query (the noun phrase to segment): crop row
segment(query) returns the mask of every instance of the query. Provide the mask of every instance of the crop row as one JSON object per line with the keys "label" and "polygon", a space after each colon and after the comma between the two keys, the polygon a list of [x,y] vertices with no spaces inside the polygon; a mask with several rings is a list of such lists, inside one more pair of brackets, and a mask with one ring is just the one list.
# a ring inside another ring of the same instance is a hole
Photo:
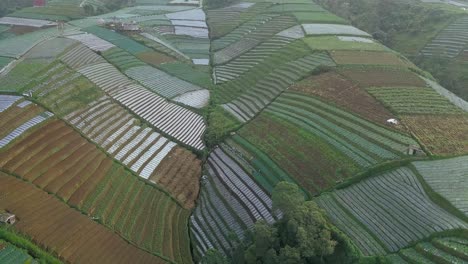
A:
{"label": "crop row", "polygon": [[0,56],[18,58],[23,55],[33,47],[37,44],[47,39],[54,37],[58,35],[56,28],[51,28],[49,29],[40,30],[13,37],[0,40]]}
{"label": "crop row", "polygon": [[438,83],[428,79],[424,78],[423,78],[429,86],[442,96],[446,98],[448,100],[453,104],[464,110],[466,112],[468,112],[468,102],[459,97],[455,94],[438,84]]}
{"label": "crop row", "polygon": [[0,190],[3,195],[0,206],[14,213],[20,220],[15,225],[16,230],[29,237],[42,247],[50,249],[63,260],[67,262],[92,262],[96,261],[100,263],[127,263],[132,260],[141,263],[165,263],[162,259],[146,252],[128,243],[112,231],[93,221],[86,216],[71,208],[55,197],[27,183],[7,174],[0,173]]}
{"label": "crop row", "polygon": [[53,114],[47,111],[27,121],[12,131],[7,135],[4,138],[0,139],[0,148],[2,148],[10,143],[10,142],[19,137],[25,132],[31,128],[45,121],[51,117],[53,116]]}
{"label": "crop row", "polygon": [[0,113],[4,111],[10,107],[16,102],[22,98],[20,96],[4,95],[0,95]]}
{"label": "crop row", "polygon": [[[345,189],[335,191],[330,195],[333,199],[328,201],[333,201],[343,212],[352,218],[347,219],[352,223],[334,221],[334,223],[345,231],[349,228],[344,226],[360,225],[373,237],[390,252],[395,252],[414,242],[427,237],[433,233],[460,228],[466,228],[467,224],[451,215],[430,200],[424,191],[416,176],[407,168],[400,168],[363,181]],[[336,214],[330,208],[325,208],[328,215]],[[363,252],[367,250],[362,246]],[[356,242],[358,246],[362,243]]]}
{"label": "crop row", "polygon": [[[196,174],[200,167],[193,155],[185,150],[179,152],[175,152],[176,143],[170,141],[166,138],[148,128],[143,128],[137,125],[135,119],[124,109],[107,98],[102,99],[89,106],[88,108],[76,111],[66,116],[65,119],[78,129],[85,135],[116,159],[120,161],[142,178],[147,179],[163,186],[169,190],[180,202],[189,207],[193,204],[197,191],[193,189],[178,188],[185,183],[197,181],[198,177]],[[174,164],[172,160],[176,160],[180,157],[186,159],[184,163]],[[185,165],[192,165],[194,168],[186,168]]]}
{"label": "crop row", "polygon": [[[211,35],[215,38],[219,38],[231,32],[235,34],[240,34],[241,37],[244,32],[248,31],[248,27],[243,27],[243,25],[252,24],[252,21],[258,20],[257,18],[262,15],[260,13],[264,12],[267,7],[271,6],[271,3],[239,3],[227,7],[216,9],[212,9],[207,11],[208,19],[208,23],[210,27]],[[252,25],[257,25],[254,21]],[[235,37],[235,39],[240,39],[240,37]],[[217,47],[217,44],[214,45]]]}
{"label": "crop row", "polygon": [[164,97],[168,98],[172,98],[181,95],[185,93],[203,89],[198,86],[182,80],[178,78],[172,76],[162,71],[150,66],[140,66],[131,68],[126,71],[126,75],[142,84],[147,88],[159,94]]}
{"label": "crop row", "polygon": [[407,87],[401,88],[394,87],[390,88],[368,88],[367,91],[395,112],[399,114],[458,114],[462,113],[462,109],[458,108],[445,98],[430,88],[424,87]]}
{"label": "crop row", "polygon": [[134,56],[124,50],[117,47],[113,47],[115,48],[110,49],[105,52],[102,53],[103,57],[107,60],[112,64],[119,68],[120,70],[124,71],[130,68],[138,66],[143,66],[146,64]]}
{"label": "crop row", "polygon": [[463,49],[467,45],[468,41],[468,17],[464,17],[457,20],[448,26],[439,33],[431,42],[427,43],[425,47],[420,51],[421,54],[427,56],[441,56],[445,57],[452,58],[456,57]]}
{"label": "crop row", "polygon": [[238,78],[238,77],[247,72],[252,68],[258,64],[261,63],[269,57],[275,54],[279,50],[285,47],[295,39],[279,36],[275,36],[252,49],[247,52],[223,65],[219,65],[214,68],[214,75],[216,83],[220,83]]}
{"label": "crop row", "polygon": [[291,17],[287,16],[277,16],[265,21],[249,33],[244,35],[241,39],[214,53],[214,64],[224,64],[240,56],[253,48],[263,41],[268,40],[273,36],[278,33],[295,25],[295,21]]}
{"label": "crop row", "polygon": [[105,62],[105,60],[100,56],[95,53],[84,45],[79,45],[69,51],[61,57],[61,60],[70,67],[76,69],[78,69],[82,67]]}
{"label": "crop row", "polygon": [[427,161],[413,162],[413,164],[424,179],[432,189],[444,197],[463,213],[468,216],[468,197],[466,194],[466,190],[468,187],[468,183],[467,179],[468,175],[468,156],[454,158],[437,161]]}
{"label": "crop row", "polygon": [[292,123],[321,138],[363,167],[368,167],[376,164],[380,160],[387,160],[398,159],[401,154],[406,150],[408,146],[393,140],[373,131],[369,128],[346,120],[346,119],[332,113],[328,113],[319,108],[315,108],[307,102],[302,102],[295,97],[291,99],[284,96],[272,103],[267,109],[267,111]]}
{"label": "crop row", "polygon": [[[173,221],[180,210],[185,210],[180,206],[165,193],[150,185],[146,184],[123,167],[110,159],[96,147],[64,123],[60,121],[53,121],[35,131],[2,153],[0,166],[5,170],[33,184],[50,193],[54,194],[71,206],[78,208],[138,246],[154,253],[165,256],[171,260],[177,258],[174,252],[164,249],[161,236],[168,236],[163,239],[174,247],[179,247],[179,243],[185,239],[181,234],[165,234],[181,223],[183,228],[183,222]],[[159,210],[151,211],[150,209],[156,202],[166,199],[168,206],[173,207],[173,211]],[[162,221],[159,225],[155,224],[145,229],[147,220],[156,219]],[[188,247],[179,249],[184,253],[190,255]],[[160,197],[157,199],[148,200],[150,197]],[[153,242],[144,241],[143,237]]]}
{"label": "crop row", "polygon": [[246,140],[238,135],[235,135],[226,141],[226,143],[221,145],[223,151],[239,164],[243,169],[251,175],[255,180],[267,193],[272,194],[274,186],[281,181],[295,182],[292,178],[266,154]]}
{"label": "crop row", "polygon": [[35,27],[39,28],[49,26],[54,26],[58,24],[52,21],[36,19],[31,19],[12,17],[3,17],[1,18],[0,19],[0,24],[7,25],[26,26],[31,27]]}
{"label": "crop row", "polygon": [[258,82],[253,87],[231,102],[223,105],[223,107],[241,121],[245,122],[251,119],[276,97],[296,81],[304,77],[318,67],[323,65],[330,66],[334,65],[330,58],[326,54],[316,53],[285,64],[283,66],[279,67],[274,70],[264,78]]}
{"label": "crop row", "polygon": [[87,32],[91,33],[100,38],[107,41],[132,54],[136,54],[141,52],[150,51],[149,48],[135,41],[128,37],[102,27],[97,26],[94,26],[83,29]]}
{"label": "crop row", "polygon": [[1,242],[0,240],[0,263],[22,264],[27,263],[34,263],[33,258],[24,251],[16,247],[9,244],[5,245],[2,240]]}
{"label": "crop row", "polygon": [[234,235],[241,240],[245,237],[244,232],[249,228],[253,227],[254,222],[258,220],[263,219],[270,223],[274,222],[278,215],[272,212],[272,203],[268,194],[261,189],[237,163],[218,147],[210,156],[208,160],[208,170],[209,174],[208,178],[204,180],[201,195],[201,204],[196,209],[194,214],[191,219],[192,227],[192,232],[200,255],[202,255],[210,248],[215,245],[217,249],[221,249],[225,254],[229,254],[233,246],[230,236]]}
{"label": "crop row", "polygon": [[445,237],[441,238],[435,238],[428,242],[419,243],[411,248],[401,250],[398,254],[389,255],[387,258],[392,264],[404,263],[464,263],[468,260],[467,249],[467,239],[460,237]]}
{"label": "crop row", "polygon": [[[165,133],[197,149],[203,149],[204,145],[201,138],[205,129],[205,125],[202,117],[195,113],[172,103],[136,84],[109,63],[99,63],[80,67],[78,71],[82,74],[112,97],[141,117]],[[65,57],[69,56],[68,52]]]}
{"label": "crop row", "polygon": [[92,34],[89,34],[85,33],[83,34],[79,34],[75,35],[67,36],[68,38],[76,40],[80,42],[84,45],[93,50],[103,52],[112,48],[115,47],[113,44],[96,36]]}

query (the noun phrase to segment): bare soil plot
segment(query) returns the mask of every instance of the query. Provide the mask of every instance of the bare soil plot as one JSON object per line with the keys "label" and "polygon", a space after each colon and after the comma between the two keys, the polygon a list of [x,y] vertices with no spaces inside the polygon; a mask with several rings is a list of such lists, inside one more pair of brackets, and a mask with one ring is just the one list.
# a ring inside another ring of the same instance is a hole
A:
{"label": "bare soil plot", "polygon": [[142,61],[155,66],[166,63],[176,61],[176,59],[172,57],[165,55],[165,54],[153,51],[149,51],[151,52],[143,52],[136,55],[136,57]]}
{"label": "bare soil plot", "polygon": [[153,175],[148,179],[167,188],[173,196],[182,203],[185,208],[193,208],[199,192],[199,175],[201,175],[201,162],[195,155],[181,147],[176,147],[165,157]]}

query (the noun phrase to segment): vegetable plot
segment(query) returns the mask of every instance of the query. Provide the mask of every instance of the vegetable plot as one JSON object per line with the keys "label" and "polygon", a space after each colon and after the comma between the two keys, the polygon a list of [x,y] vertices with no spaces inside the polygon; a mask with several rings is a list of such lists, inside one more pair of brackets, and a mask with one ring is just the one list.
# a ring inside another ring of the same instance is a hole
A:
{"label": "vegetable plot", "polygon": [[[431,201],[423,189],[417,178],[409,168],[401,168],[365,180],[352,186],[323,195],[316,199],[317,203],[324,208],[334,223],[352,238],[364,254],[371,255],[378,253],[383,253],[382,250],[371,250],[370,247],[384,248],[388,252],[394,252],[416,241],[426,238],[433,233],[460,228],[467,228],[467,224],[453,216]],[[359,226],[355,230],[353,226]]]}
{"label": "vegetable plot", "polygon": [[468,216],[468,192],[466,192],[468,185],[468,156],[459,157],[450,159],[434,161],[427,161],[413,162],[413,164],[424,179],[432,189],[441,195],[454,205],[455,207]]}

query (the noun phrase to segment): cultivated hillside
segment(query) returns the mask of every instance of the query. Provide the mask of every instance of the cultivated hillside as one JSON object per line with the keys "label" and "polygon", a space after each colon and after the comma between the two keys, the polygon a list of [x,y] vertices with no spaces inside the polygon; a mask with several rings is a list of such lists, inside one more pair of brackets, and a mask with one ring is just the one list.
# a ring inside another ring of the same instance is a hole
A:
{"label": "cultivated hillside", "polygon": [[[439,84],[434,77],[372,36],[310,0],[230,2],[207,2],[202,5],[196,1],[136,0],[113,12],[102,1],[55,0],[42,7],[22,9],[0,19],[0,211],[15,214],[19,222],[12,226],[0,225],[0,259],[23,262],[30,258],[69,263],[232,263],[251,263],[244,251],[258,241],[259,222],[272,226],[290,220],[290,212],[279,209],[275,196],[279,182],[295,183],[314,212],[324,223],[336,245],[334,253],[321,256],[295,251],[288,256],[278,246],[271,249],[268,262],[259,252],[253,259],[262,263],[286,262],[291,263],[355,263],[361,261],[372,263],[466,263],[468,254],[468,103]],[[430,55],[438,44],[427,44],[420,52]],[[300,237],[302,230],[288,222],[288,231]],[[445,32],[451,32],[464,27],[451,24]],[[440,43],[447,33],[439,33]],[[310,242],[297,240],[290,245]]]}

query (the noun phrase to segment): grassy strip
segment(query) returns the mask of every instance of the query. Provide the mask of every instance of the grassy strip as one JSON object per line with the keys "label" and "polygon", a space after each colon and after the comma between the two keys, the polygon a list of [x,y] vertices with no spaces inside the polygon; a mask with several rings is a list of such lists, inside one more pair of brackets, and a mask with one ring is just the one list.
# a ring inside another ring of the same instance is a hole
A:
{"label": "grassy strip", "polygon": [[36,245],[28,239],[12,230],[10,230],[11,228],[1,225],[0,226],[0,239],[7,241],[18,248],[25,249],[28,253],[30,255],[37,259],[41,263],[46,263],[56,264],[63,263],[50,253],[47,252]]}

